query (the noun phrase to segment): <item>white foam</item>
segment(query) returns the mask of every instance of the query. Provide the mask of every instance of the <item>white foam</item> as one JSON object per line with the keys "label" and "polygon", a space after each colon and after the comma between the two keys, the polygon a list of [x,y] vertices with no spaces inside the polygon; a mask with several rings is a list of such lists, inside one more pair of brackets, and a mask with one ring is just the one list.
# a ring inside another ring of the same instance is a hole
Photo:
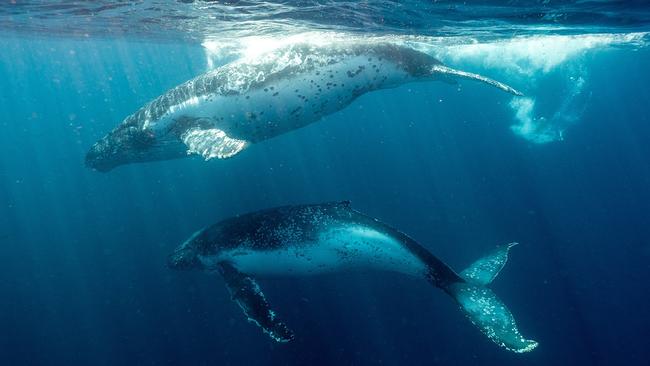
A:
{"label": "white foam", "polygon": [[587,51],[611,46],[628,44],[643,45],[647,33],[630,33],[628,34],[600,34],[578,35],[553,35],[518,37],[486,43],[477,43],[454,45],[442,49],[439,56],[448,62],[459,63],[466,62],[477,63],[487,68],[504,70],[530,76],[538,72],[547,73],[559,66],[573,59],[582,55]]}
{"label": "white foam", "polygon": [[255,59],[261,57],[265,54],[281,48],[295,44],[310,44],[316,46],[325,46],[333,43],[342,41],[349,38],[345,33],[334,32],[306,31],[305,32],[280,36],[263,35],[257,36],[247,36],[235,39],[217,40],[211,39],[207,39],[202,42],[205,51],[208,69],[211,69],[223,63],[224,60],[233,57],[242,58],[254,62]]}
{"label": "white foam", "polygon": [[[448,64],[460,64],[484,69],[486,73],[496,70],[504,74],[506,80],[516,86],[523,84],[528,98],[514,98],[509,105],[513,111],[515,123],[510,127],[515,134],[533,143],[540,144],[563,140],[567,129],[571,126],[579,122],[588,104],[590,94],[588,86],[588,72],[584,66],[584,56],[588,53],[612,47],[625,46],[641,47],[646,45],[647,33],[621,34],[557,35],[520,37],[486,43],[477,43],[459,44],[435,48],[420,47],[434,53]],[[549,95],[548,91],[539,89],[539,85],[555,70],[567,75],[553,88],[563,93],[563,100],[556,104],[555,110],[539,112],[536,107],[536,95]]]}
{"label": "white foam", "polygon": [[543,117],[534,117],[535,100],[531,98],[515,98],[511,101],[510,106],[515,112],[515,119],[519,122],[511,126],[514,133],[532,142],[541,144],[561,140],[562,138],[562,132],[555,129],[552,124]]}
{"label": "white foam", "polygon": [[553,113],[549,113],[550,117],[546,117],[542,114],[535,111],[536,100],[530,97],[520,98],[515,98],[511,101],[510,106],[515,113],[515,123],[511,127],[514,133],[533,143],[542,144],[551,142],[564,140],[564,134],[567,129],[580,121],[584,112],[588,105],[591,95],[590,90],[586,87],[587,83],[586,78],[588,74],[584,71],[580,71],[577,75],[566,78],[563,99],[556,105]]}

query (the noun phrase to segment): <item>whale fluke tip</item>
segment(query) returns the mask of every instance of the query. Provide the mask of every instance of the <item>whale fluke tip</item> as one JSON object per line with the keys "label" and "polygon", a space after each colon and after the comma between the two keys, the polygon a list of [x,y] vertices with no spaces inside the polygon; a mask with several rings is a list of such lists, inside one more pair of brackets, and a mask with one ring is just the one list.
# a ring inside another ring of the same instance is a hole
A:
{"label": "whale fluke tip", "polygon": [[475,325],[490,339],[501,346],[516,353],[523,353],[531,351],[539,345],[536,341],[525,339],[519,331],[513,315],[509,310],[493,292],[485,286],[491,283],[501,270],[507,261],[509,249],[519,243],[512,242],[507,244],[499,246],[489,254],[477,260],[459,274],[465,280],[453,283],[447,287],[448,293],[452,295],[470,320]]}

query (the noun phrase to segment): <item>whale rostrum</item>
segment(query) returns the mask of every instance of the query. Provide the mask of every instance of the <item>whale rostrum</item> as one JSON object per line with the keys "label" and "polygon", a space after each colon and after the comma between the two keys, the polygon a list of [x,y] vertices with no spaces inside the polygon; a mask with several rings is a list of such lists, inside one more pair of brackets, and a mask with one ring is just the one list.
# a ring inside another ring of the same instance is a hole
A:
{"label": "whale rostrum", "polygon": [[538,345],[536,341],[525,339],[520,333],[512,314],[488,287],[506,263],[509,251],[516,243],[500,246],[458,274],[426,249],[408,236],[377,220],[352,209],[350,203],[345,202],[277,207],[226,219],[197,232],[175,250],[169,257],[168,266],[175,269],[199,269],[222,275],[233,299],[242,309],[249,320],[256,324],[273,339],[279,342],[287,342],[294,339],[294,334],[280,319],[269,303],[257,281],[256,277],[293,276],[305,276],[323,273],[378,270],[401,273],[426,280],[451,296],[471,321],[490,339],[508,350],[520,353],[530,351]]}
{"label": "whale rostrum", "polygon": [[523,95],[511,87],[483,76],[447,67],[432,56],[405,46],[386,43],[351,41],[322,46],[296,44],[272,51],[255,58],[242,58],[201,75],[172,89],[150,102],[128,117],[110,133],[93,145],[86,157],[87,166],[100,171],[108,171],[123,164],[179,158],[196,154],[207,160],[233,157],[251,145],[308,125],[344,108],[361,95],[376,90],[396,87],[409,82],[438,80],[453,83],[460,79],[476,80],[515,95]]}

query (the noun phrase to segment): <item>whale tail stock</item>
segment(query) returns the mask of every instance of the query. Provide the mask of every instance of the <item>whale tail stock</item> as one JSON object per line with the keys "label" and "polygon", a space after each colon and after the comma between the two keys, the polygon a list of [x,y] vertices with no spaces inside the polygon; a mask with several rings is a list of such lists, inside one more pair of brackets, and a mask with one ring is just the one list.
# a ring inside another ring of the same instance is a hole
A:
{"label": "whale tail stock", "polygon": [[505,84],[500,82],[483,76],[478,74],[457,70],[440,64],[438,65],[434,65],[431,71],[434,75],[435,74],[457,78],[458,77],[473,80],[485,83],[507,92],[516,96],[523,96],[524,94],[517,90]]}
{"label": "whale tail stock", "polygon": [[501,346],[511,351],[518,353],[528,352],[537,347],[538,342],[526,339],[520,334],[513,316],[508,309],[490,289],[486,287],[496,277],[507,261],[509,249],[518,243],[511,243],[506,245],[498,247],[487,255],[477,260],[459,274],[459,278],[442,285],[443,289],[454,298],[471,322],[475,325],[490,339]]}

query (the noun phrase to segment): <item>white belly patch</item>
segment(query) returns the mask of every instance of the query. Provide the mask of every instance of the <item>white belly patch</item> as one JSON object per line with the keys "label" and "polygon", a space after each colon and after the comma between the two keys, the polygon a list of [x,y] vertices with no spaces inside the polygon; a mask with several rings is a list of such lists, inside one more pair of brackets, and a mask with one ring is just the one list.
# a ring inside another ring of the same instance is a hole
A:
{"label": "white belly patch", "polygon": [[221,261],[229,261],[242,272],[253,275],[305,275],[344,271],[384,270],[398,272],[415,276],[422,276],[426,271],[426,265],[395,239],[376,230],[361,226],[349,226],[332,229],[321,234],[316,242],[292,244],[280,249],[270,250],[234,249],[223,252],[218,257],[206,257],[200,258],[209,269]]}

